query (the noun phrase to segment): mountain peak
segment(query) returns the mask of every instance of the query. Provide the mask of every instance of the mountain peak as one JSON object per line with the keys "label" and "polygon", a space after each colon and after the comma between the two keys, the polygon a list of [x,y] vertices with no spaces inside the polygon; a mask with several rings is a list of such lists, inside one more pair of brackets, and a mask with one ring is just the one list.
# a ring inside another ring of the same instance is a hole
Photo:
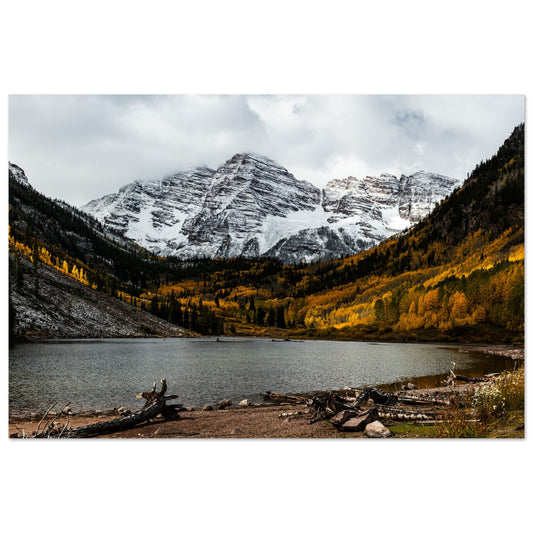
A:
{"label": "mountain peak", "polygon": [[10,162],[8,164],[9,173],[9,177],[26,186],[30,186],[28,178],[25,174],[24,170],[17,165]]}
{"label": "mountain peak", "polygon": [[243,165],[246,167],[270,167],[282,170],[288,173],[285,167],[284,167],[274,160],[263,155],[253,152],[243,152],[234,154],[232,157],[223,164],[221,168],[230,165]]}
{"label": "mountain peak", "polygon": [[451,182],[434,178],[432,174],[420,174],[417,178],[405,179],[405,186],[392,174],[384,173],[376,177],[354,177],[331,180],[322,190],[306,181],[297,179],[285,168],[266,156],[252,152],[243,152],[235,154],[216,170],[201,167],[188,171],[178,172],[159,181],[138,182],[135,187],[125,188],[120,194],[93,201],[81,208],[109,226],[156,254],[187,258],[199,256],[219,257],[250,256],[273,256],[286,262],[311,261],[359,252],[376,244],[429,213],[435,204],[451,192]]}

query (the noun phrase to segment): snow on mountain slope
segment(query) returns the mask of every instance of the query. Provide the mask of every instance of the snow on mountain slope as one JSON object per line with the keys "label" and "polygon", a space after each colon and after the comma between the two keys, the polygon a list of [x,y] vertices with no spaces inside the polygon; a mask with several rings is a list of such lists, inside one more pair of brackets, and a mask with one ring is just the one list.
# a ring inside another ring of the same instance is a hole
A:
{"label": "snow on mountain slope", "polygon": [[28,179],[23,170],[18,166],[8,161],[8,170],[9,178],[13,179],[22,184],[28,186],[30,186]]}
{"label": "snow on mountain slope", "polygon": [[460,183],[455,179],[426,172],[398,178],[390,174],[374,177],[334,179],[330,181],[322,191],[308,182],[297,179],[283,167],[266,157],[250,153],[235,155],[215,171],[204,166],[152,181],[136,181],[121,188],[118,192],[90,202],[81,208],[108,226],[156,254],[184,258],[199,256],[219,257],[248,256],[273,256],[285,262],[314,261],[360,252],[405,229],[431,212],[435,205]]}
{"label": "snow on mountain slope", "polygon": [[167,176],[161,180],[147,181],[138,180],[121,188],[118,192],[90,202],[80,209],[92,215],[108,227],[135,241],[140,245],[159,255],[176,255],[174,252],[187,243],[187,236],[181,231],[184,221],[199,209],[215,171],[206,167],[199,167]]}

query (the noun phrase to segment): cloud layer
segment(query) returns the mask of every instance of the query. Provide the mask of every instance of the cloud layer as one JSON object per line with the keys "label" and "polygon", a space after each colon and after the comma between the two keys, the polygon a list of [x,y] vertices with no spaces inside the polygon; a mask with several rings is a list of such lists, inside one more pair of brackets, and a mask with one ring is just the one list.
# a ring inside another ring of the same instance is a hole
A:
{"label": "cloud layer", "polygon": [[216,168],[235,153],[253,151],[274,159],[298,177],[322,186],[331,179],[348,176],[411,173],[422,169],[464,179],[480,160],[491,156],[518,123],[525,121],[524,96],[501,96],[321,95],[182,95],[176,96],[14,95],[9,97],[9,160],[24,168],[32,185],[42,193],[78,205],[112,192],[135,179],[158,178],[181,169],[204,164]]}

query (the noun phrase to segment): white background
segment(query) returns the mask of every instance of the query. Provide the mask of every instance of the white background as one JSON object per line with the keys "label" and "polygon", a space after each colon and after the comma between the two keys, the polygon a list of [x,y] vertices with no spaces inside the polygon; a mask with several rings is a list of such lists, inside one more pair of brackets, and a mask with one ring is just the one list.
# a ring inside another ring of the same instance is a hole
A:
{"label": "white background", "polygon": [[[162,93],[304,93],[527,94],[531,91],[531,22],[525,1],[375,1],[237,1],[153,2],[94,0],[90,2],[20,0],[1,4],[3,132],[7,133],[7,95],[25,93]],[[7,439],[7,277],[1,287],[5,304],[3,366],[2,513],[10,531],[121,531],[324,531],[362,527],[403,531],[429,530],[524,531],[531,520],[529,485],[532,473],[530,439],[515,441],[303,441],[135,441],[25,442]],[[2,203],[7,223],[7,197]],[[2,146],[7,162],[7,137]]]}

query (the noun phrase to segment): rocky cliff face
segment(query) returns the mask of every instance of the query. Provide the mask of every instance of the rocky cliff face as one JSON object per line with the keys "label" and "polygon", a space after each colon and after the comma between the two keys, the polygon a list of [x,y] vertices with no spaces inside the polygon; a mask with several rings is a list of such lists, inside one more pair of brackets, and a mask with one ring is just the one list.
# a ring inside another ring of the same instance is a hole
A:
{"label": "rocky cliff face", "polygon": [[407,219],[411,222],[417,222],[423,219],[432,211],[433,207],[449,194],[458,184],[457,180],[441,175],[421,171],[409,176],[402,175],[400,181],[400,192],[399,213],[402,218]]}
{"label": "rocky cliff face", "polygon": [[313,261],[357,253],[374,245],[425,217],[433,207],[460,183],[455,179],[426,172],[398,178],[389,174],[373,177],[337,179],[330,181],[322,191],[308,182],[297,179],[283,167],[268,158],[254,154],[237,154],[216,170],[202,167],[182,172],[154,181],[137,181],[121,188],[118,192],[90,202],[81,208],[104,224],[157,254],[187,258],[198,256],[231,257],[240,255],[276,257],[285,262]]}
{"label": "rocky cliff face", "polygon": [[288,219],[292,214],[316,210],[320,200],[320,190],[307,182],[298,180],[284,168],[269,159],[253,154],[237,154],[217,170],[205,195],[200,209],[186,220],[182,227],[182,232],[188,238],[187,255],[208,255],[218,257],[229,257],[243,254],[250,255],[260,255],[264,250],[265,241],[271,241],[272,236],[266,235],[263,229],[267,218]]}
{"label": "rocky cliff face", "polygon": [[28,179],[25,174],[23,170],[18,166],[10,162],[9,161],[8,166],[9,179],[13,179],[19,183],[24,184],[22,185],[30,186]]}

